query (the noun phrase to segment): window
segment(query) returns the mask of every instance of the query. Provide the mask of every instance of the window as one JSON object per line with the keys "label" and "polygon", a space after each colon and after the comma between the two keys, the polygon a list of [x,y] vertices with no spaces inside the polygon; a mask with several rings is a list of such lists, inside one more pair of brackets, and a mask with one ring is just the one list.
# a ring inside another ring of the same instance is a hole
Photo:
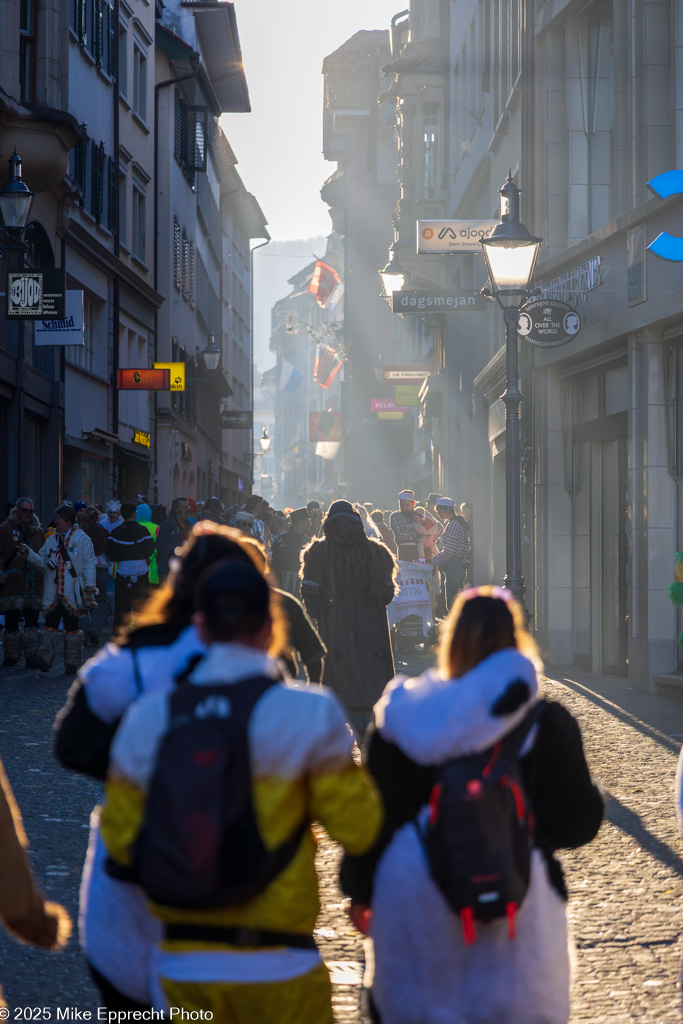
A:
{"label": "window", "polygon": [[175,91],[174,128],[174,155],[184,170],[189,181],[194,184],[194,173],[198,171],[202,172],[206,171],[206,150],[209,137],[209,115],[207,107],[191,106],[185,102],[179,90]]}
{"label": "window", "polygon": [[146,121],[147,87],[147,57],[139,45],[135,41],[134,46],[133,75],[133,108],[136,114],[144,121]]}
{"label": "window", "polygon": [[177,290],[181,291],[181,230],[178,220],[174,217],[173,251],[174,267],[174,285]]}
{"label": "window", "polygon": [[70,161],[72,161],[71,171],[73,179],[80,190],[81,196],[78,203],[83,207],[85,202],[87,183],[87,173],[88,139],[85,123],[81,124],[82,135],[79,144],[70,152]]}
{"label": "window", "polygon": [[104,179],[106,159],[103,141],[97,144],[93,139],[91,143],[91,158],[90,162],[91,168],[90,201],[90,211],[95,220],[99,224],[101,220],[104,203]]}
{"label": "window", "polygon": [[423,126],[423,194],[425,198],[437,198],[439,194],[439,108],[438,104],[429,103],[424,105]]}
{"label": "window", "polygon": [[138,185],[134,183],[132,190],[132,251],[134,256],[144,263],[145,260],[146,241],[145,234],[145,198],[144,194]]}
{"label": "window", "polygon": [[36,57],[36,6],[37,0],[21,0],[20,7],[20,97],[22,102],[35,103]]}
{"label": "window", "polygon": [[584,132],[588,143],[588,234],[606,224],[612,217],[612,202],[611,189],[614,157],[612,132],[613,120],[614,65],[611,3],[600,2],[591,6],[579,15],[579,28],[580,64],[582,87]]}

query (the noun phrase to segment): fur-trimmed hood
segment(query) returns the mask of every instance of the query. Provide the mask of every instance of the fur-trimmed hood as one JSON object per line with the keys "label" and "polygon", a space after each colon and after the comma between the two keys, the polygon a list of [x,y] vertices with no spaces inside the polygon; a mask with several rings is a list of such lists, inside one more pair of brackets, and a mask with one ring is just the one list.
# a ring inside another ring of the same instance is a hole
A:
{"label": "fur-trimmed hood", "polygon": [[385,740],[395,743],[409,758],[422,765],[432,765],[487,749],[519,723],[537,698],[538,684],[535,665],[515,648],[508,648],[492,654],[458,679],[445,679],[433,668],[416,678],[397,677],[387,688],[374,709],[376,726]]}
{"label": "fur-trimmed hood", "polygon": [[26,527],[29,537],[37,530],[41,529],[41,523],[35,513],[33,514],[29,523],[28,524],[24,524],[19,517],[16,505],[11,511],[7,519],[15,526],[22,530]]}

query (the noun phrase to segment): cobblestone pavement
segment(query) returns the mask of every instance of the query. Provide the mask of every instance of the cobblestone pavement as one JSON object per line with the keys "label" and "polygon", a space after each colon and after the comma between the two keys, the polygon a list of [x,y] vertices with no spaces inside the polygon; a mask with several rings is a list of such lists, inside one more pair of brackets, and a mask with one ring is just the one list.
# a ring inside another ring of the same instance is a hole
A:
{"label": "cobblestone pavement", "polygon": [[[571,670],[554,670],[542,686],[547,697],[563,701],[580,721],[591,769],[609,793],[607,820],[595,842],[582,850],[562,854],[570,892],[569,914],[577,951],[572,1024],[623,1024],[634,1019],[645,1024],[680,1022],[679,976],[681,959],[679,905],[683,889],[683,848],[678,836],[673,791],[676,764],[683,736],[683,704],[631,690],[623,680]],[[75,918],[81,869],[86,846],[89,813],[101,794],[100,786],[57,767],[50,753],[52,722],[71,680],[55,669],[46,676],[19,670],[0,669],[3,714],[0,720],[0,752],[23,813],[35,871],[47,895],[66,903]],[[46,1006],[95,1010],[99,1002],[76,941],[57,957],[16,944],[0,930],[0,976],[10,1008]],[[346,917],[335,878],[340,851],[320,831],[319,864],[323,907],[316,930],[321,952],[332,972],[336,1024],[360,1024],[363,1019],[360,1007],[363,943]]]}

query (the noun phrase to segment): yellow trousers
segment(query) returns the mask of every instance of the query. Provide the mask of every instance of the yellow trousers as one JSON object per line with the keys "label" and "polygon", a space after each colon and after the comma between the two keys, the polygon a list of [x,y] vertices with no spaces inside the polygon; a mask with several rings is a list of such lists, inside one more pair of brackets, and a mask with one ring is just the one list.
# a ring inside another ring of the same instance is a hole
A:
{"label": "yellow trousers", "polygon": [[[169,1007],[177,1007],[189,1011],[212,1011],[214,1024],[333,1024],[331,1001],[331,988],[328,971],[323,963],[312,971],[287,981],[246,984],[230,982],[197,983],[160,979]],[[174,1019],[182,1020],[178,1014]]]}

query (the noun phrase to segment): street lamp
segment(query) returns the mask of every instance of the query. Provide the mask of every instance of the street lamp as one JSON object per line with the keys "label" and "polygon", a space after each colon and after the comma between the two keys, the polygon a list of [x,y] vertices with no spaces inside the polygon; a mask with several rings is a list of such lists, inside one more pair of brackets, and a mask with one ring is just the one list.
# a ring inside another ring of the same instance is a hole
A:
{"label": "street lamp", "polygon": [[268,435],[267,428],[264,426],[262,434],[259,439],[259,443],[263,453],[265,453],[269,450],[272,440],[270,436]]}
{"label": "street lamp", "polygon": [[202,357],[207,371],[215,371],[218,367],[221,355],[221,350],[216,344],[214,332],[209,332],[207,347],[199,353]]}
{"label": "street lamp", "polygon": [[35,195],[22,180],[21,173],[21,160],[15,146],[13,154],[9,161],[9,181],[0,187],[0,225],[11,242],[19,241],[27,223],[33,199]]}
{"label": "street lamp", "polygon": [[397,248],[397,243],[393,242],[389,249],[389,260],[385,267],[379,271],[383,286],[385,298],[390,299],[395,291],[399,291],[403,289],[407,273],[401,266],[398,259]]}
{"label": "street lamp", "polygon": [[519,201],[520,191],[514,183],[510,171],[506,182],[499,191],[501,196],[501,219],[489,236],[481,241],[484,257],[489,275],[492,293],[503,311],[506,337],[506,390],[502,397],[506,412],[506,573],[504,584],[523,605],[525,585],[521,564],[521,505],[519,439],[519,409],[522,397],[519,388],[517,325],[520,307],[524,302],[542,239],[532,235],[519,218]]}

